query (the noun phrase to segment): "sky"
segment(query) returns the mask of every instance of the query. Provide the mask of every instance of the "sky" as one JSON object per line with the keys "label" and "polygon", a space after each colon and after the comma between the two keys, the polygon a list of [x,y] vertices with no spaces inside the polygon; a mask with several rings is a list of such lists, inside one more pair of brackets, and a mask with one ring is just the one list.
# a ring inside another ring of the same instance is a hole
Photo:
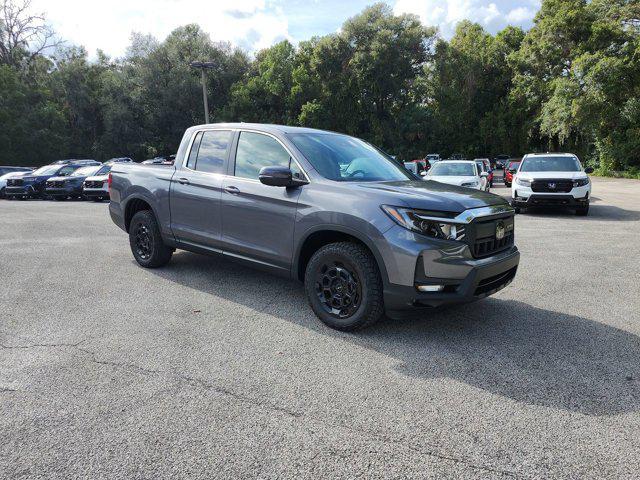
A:
{"label": "sky", "polygon": [[[161,41],[176,27],[190,23],[198,23],[214,40],[228,41],[252,53],[284,39],[296,42],[308,39],[315,35],[324,35],[338,31],[345,20],[357,14],[375,1],[351,0],[121,0],[98,1],[76,0],[32,0],[33,12],[43,13],[61,38],[71,44],[84,45],[93,58],[98,48],[115,58],[125,54],[132,32],[151,34]],[[450,38],[458,22],[466,18],[479,23],[493,34],[507,25],[517,25],[529,29],[541,0],[387,0],[395,13],[413,13],[418,15],[425,25],[437,26],[443,38]]]}

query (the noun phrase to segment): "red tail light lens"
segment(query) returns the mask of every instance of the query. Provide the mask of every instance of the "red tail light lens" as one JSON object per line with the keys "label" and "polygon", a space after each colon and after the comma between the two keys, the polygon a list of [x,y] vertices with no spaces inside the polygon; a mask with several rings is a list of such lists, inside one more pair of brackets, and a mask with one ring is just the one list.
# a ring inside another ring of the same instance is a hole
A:
{"label": "red tail light lens", "polygon": [[109,193],[111,193],[112,178],[112,174],[110,173],[109,172],[107,181]]}

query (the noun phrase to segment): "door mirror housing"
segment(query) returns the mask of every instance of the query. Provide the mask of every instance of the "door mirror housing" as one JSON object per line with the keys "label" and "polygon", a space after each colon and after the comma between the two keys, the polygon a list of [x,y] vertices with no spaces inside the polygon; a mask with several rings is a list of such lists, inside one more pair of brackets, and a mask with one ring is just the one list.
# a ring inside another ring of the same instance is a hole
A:
{"label": "door mirror housing", "polygon": [[592,167],[588,167],[584,169],[585,173],[589,174],[593,173],[594,169]]}
{"label": "door mirror housing", "polygon": [[484,172],[484,171],[480,173],[480,177],[488,177],[489,173],[488,175],[488,172]]}
{"label": "door mirror housing", "polygon": [[427,175],[427,171],[424,171],[424,170],[420,172],[420,176],[425,177]]}
{"label": "door mirror housing", "polygon": [[293,187],[303,185],[308,183],[307,181],[298,178],[294,178],[291,170],[289,167],[277,166],[265,166],[267,167],[262,167],[259,173],[259,178],[260,182],[268,186],[283,187]]}

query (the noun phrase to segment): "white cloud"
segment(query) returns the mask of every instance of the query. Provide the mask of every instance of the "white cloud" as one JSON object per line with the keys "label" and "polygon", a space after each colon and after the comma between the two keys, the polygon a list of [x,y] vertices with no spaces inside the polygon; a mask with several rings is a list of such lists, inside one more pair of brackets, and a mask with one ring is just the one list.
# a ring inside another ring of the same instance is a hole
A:
{"label": "white cloud", "polygon": [[524,7],[518,7],[508,12],[507,16],[507,20],[512,23],[521,23],[525,21],[531,21],[534,17],[536,13],[535,9]]}
{"label": "white cloud", "polygon": [[93,2],[82,0],[34,0],[33,11],[43,12],[60,37],[72,43],[85,46],[93,56],[98,48],[113,56],[120,56],[125,53],[132,32],[149,33],[162,41],[175,27],[196,22],[216,41],[228,41],[253,51],[269,46],[283,38],[290,38],[288,21],[281,8],[274,8],[265,0],[236,0],[232,2],[209,0],[193,0],[186,2],[175,0],[116,0]]}
{"label": "white cloud", "polygon": [[[534,8],[522,7],[512,8],[515,2],[505,1],[488,2],[484,0],[397,0],[394,9],[395,13],[413,13],[419,16],[425,25],[438,26],[443,37],[449,38],[454,34],[456,24],[461,21],[467,19],[482,25],[490,31],[494,31],[509,24],[524,24],[530,21],[535,13]],[[539,0],[521,0],[521,2],[531,5],[539,4]]]}

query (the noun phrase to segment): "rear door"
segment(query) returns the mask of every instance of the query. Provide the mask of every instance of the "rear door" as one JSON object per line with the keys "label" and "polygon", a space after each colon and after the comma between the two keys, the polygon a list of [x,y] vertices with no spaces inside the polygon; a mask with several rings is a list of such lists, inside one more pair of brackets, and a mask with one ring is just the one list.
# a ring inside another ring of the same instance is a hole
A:
{"label": "rear door", "polygon": [[258,174],[263,166],[290,166],[295,176],[307,179],[302,170],[282,143],[273,136],[263,133],[251,131],[241,131],[237,139],[234,159],[230,166],[229,173],[223,180],[222,207],[223,248],[226,254],[245,259],[284,271],[290,269],[293,253],[293,237],[297,203],[302,187],[290,188],[268,186],[259,182]]}
{"label": "rear door", "polygon": [[185,153],[185,161],[173,175],[170,196],[171,220],[171,228],[178,241],[214,250],[219,250],[222,230],[220,206],[222,181],[227,165],[229,150],[234,134],[233,130],[203,130],[194,134],[189,151]]}

